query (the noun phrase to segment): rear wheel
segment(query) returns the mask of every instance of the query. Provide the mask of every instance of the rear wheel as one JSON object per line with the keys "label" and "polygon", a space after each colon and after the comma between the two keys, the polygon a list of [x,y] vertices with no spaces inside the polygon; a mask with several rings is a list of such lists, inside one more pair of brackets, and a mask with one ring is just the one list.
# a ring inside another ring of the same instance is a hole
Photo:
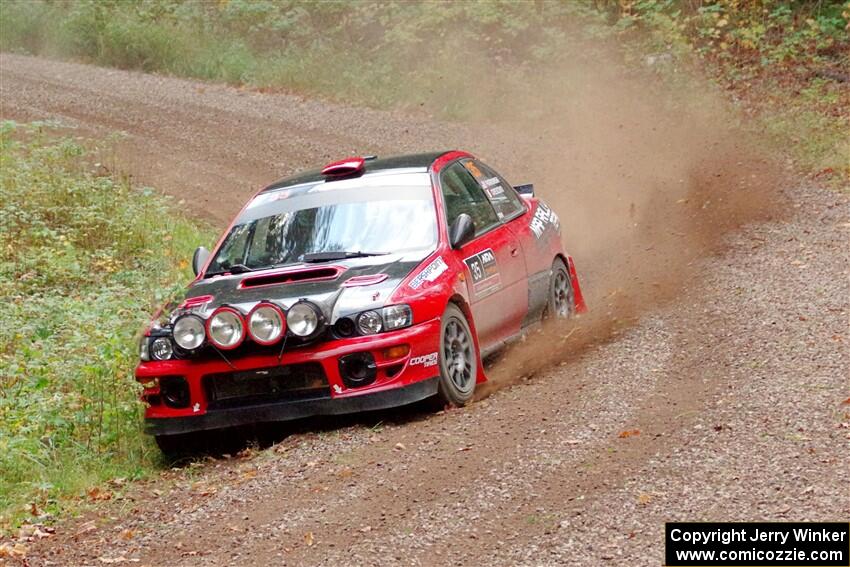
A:
{"label": "rear wheel", "polygon": [[565,263],[561,258],[556,258],[553,264],[550,280],[548,301],[543,318],[549,320],[561,320],[570,318],[575,313],[575,302],[573,289],[571,279]]}
{"label": "rear wheel", "polygon": [[438,386],[438,398],[445,404],[456,406],[463,406],[472,398],[477,378],[478,362],[472,332],[465,316],[461,310],[454,304],[449,304],[441,320],[441,330],[439,360],[440,374]]}

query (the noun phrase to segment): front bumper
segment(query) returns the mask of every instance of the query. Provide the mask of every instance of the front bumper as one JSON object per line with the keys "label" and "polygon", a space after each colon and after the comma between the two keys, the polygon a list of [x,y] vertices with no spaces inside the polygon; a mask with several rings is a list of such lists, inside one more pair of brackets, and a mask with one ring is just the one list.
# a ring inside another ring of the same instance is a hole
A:
{"label": "front bumper", "polygon": [[216,429],[249,424],[287,421],[319,415],[335,415],[377,410],[400,406],[427,399],[437,393],[437,378],[433,377],[407,386],[382,391],[370,394],[333,399],[330,397],[318,399],[276,402],[274,403],[208,411],[204,414],[185,417],[146,418],[145,432],[152,435],[171,435],[196,431]]}
{"label": "front bumper", "polygon": [[[145,389],[142,398],[149,403],[145,413],[146,432],[157,435],[167,435],[253,423],[284,421],[316,415],[330,415],[382,409],[419,401],[437,393],[436,364],[440,330],[439,318],[404,329],[371,336],[329,341],[285,351],[279,361],[276,355],[254,355],[227,361],[222,358],[201,360],[193,359],[141,362],[136,370],[136,379],[142,383],[161,382],[163,378],[180,376],[188,383],[189,398],[187,406],[178,408],[169,406],[160,400],[158,385]],[[253,400],[237,407],[218,407],[210,397],[209,382],[218,375],[302,364],[320,364],[327,380],[327,389],[305,398],[295,399],[276,399],[272,402]],[[372,353],[377,367],[377,377],[373,383],[360,387],[347,387],[340,374],[339,357],[362,352]],[[409,352],[403,356],[392,358],[386,356],[387,349],[399,346],[409,346]]]}

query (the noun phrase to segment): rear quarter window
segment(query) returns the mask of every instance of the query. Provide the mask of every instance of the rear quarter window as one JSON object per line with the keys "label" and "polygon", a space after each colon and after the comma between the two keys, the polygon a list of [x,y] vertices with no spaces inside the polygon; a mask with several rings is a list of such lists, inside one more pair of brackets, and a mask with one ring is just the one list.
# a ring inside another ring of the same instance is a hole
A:
{"label": "rear quarter window", "polygon": [[500,175],[487,165],[475,160],[466,160],[463,165],[480,186],[495,210],[500,220],[505,221],[513,219],[526,211],[526,205],[509,183]]}

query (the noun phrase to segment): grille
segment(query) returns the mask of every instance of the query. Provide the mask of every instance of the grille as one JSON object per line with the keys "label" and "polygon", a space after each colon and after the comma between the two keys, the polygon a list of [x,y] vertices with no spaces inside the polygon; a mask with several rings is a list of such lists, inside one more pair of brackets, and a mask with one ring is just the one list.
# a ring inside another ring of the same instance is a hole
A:
{"label": "grille", "polygon": [[202,381],[210,409],[217,409],[247,406],[282,401],[293,401],[330,397],[329,384],[320,363],[306,363],[294,365],[281,366],[245,371],[211,374],[203,377]]}

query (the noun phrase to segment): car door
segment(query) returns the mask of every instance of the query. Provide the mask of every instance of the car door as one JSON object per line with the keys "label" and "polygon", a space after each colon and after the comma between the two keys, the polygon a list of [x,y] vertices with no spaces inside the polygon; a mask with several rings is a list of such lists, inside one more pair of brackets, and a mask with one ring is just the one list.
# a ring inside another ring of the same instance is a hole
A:
{"label": "car door", "polygon": [[553,260],[557,251],[550,248],[551,238],[547,238],[545,233],[550,230],[558,231],[557,215],[543,203],[535,199],[528,201],[522,198],[500,174],[487,165],[477,160],[473,160],[465,166],[484,189],[498,215],[518,239],[525,267],[528,290],[528,310],[523,327],[539,321],[548,300],[550,273]]}
{"label": "car door", "polygon": [[468,160],[453,163],[443,169],[440,176],[440,182],[448,226],[462,213],[470,214],[475,226],[475,238],[454,252],[465,265],[467,271],[466,278],[474,321],[481,346],[485,350],[518,333],[527,309],[528,296],[524,263],[519,242],[516,236],[502,221],[481,186],[467,168]]}

